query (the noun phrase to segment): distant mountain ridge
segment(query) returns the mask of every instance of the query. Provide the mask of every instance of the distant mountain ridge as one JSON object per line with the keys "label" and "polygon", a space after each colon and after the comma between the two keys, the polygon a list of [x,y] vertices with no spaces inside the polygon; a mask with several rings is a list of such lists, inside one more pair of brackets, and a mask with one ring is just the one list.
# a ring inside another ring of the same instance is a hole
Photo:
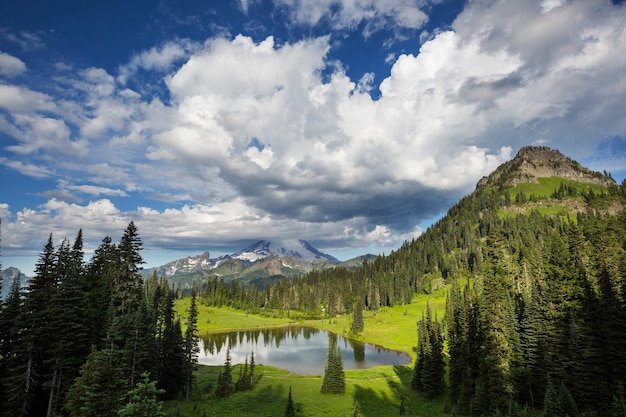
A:
{"label": "distant mountain ridge", "polygon": [[147,269],[143,271],[146,276],[156,271],[157,275],[163,276],[170,281],[180,283],[184,287],[190,286],[192,282],[203,282],[210,277],[218,277],[227,283],[236,280],[246,283],[254,282],[261,283],[265,280],[274,280],[282,278],[290,278],[302,275],[313,270],[321,270],[335,267],[356,268],[366,261],[374,259],[375,255],[365,255],[343,262],[330,255],[323,253],[307,241],[300,239],[285,239],[281,240],[260,240],[235,253],[215,258],[211,258],[208,251],[196,256],[179,259],[158,267]]}
{"label": "distant mountain ridge", "polygon": [[20,284],[21,288],[27,288],[30,278],[28,277],[17,268],[13,267],[9,267],[2,271],[2,291],[0,295],[0,300],[5,300],[10,293],[14,281],[18,276],[20,279]]}
{"label": "distant mountain ridge", "polygon": [[339,263],[339,260],[330,255],[323,253],[304,240],[289,239],[287,240],[272,241],[266,240],[261,240],[230,256],[231,258],[245,260],[252,262],[271,256],[286,257],[293,257],[312,262],[325,260],[330,262]]}

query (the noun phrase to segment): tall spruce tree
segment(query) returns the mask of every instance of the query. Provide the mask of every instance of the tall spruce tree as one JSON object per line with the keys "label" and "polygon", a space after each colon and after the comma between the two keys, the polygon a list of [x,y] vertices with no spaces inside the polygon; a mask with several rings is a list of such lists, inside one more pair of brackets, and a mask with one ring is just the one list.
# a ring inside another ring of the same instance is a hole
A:
{"label": "tall spruce tree", "polygon": [[337,343],[337,336],[329,332],[329,345],[321,391],[323,393],[341,394],[345,392],[345,374],[343,368],[343,363],[340,348]]}
{"label": "tall spruce tree", "polygon": [[429,305],[427,303],[426,312],[418,323],[418,342],[417,346],[418,356],[414,368],[412,382],[412,387],[417,390],[421,391],[425,394],[427,398],[434,398],[442,394],[444,389],[444,383],[445,365],[443,353],[443,340],[439,323],[432,317],[432,313]]}
{"label": "tall spruce tree", "polygon": [[199,339],[197,333],[197,317],[198,313],[196,303],[196,298],[195,289],[192,289],[190,306],[187,318],[187,327],[185,331],[185,397],[188,401],[191,394],[194,375],[193,374],[198,360],[199,346]]}
{"label": "tall spruce tree", "polygon": [[227,348],[225,361],[223,370],[219,374],[215,393],[217,397],[229,397],[233,390],[232,381],[232,368],[230,352],[230,348]]}
{"label": "tall spruce tree", "polygon": [[351,330],[350,328],[351,333],[357,334],[362,332],[364,328],[363,305],[362,297],[358,297],[355,303],[352,317]]}

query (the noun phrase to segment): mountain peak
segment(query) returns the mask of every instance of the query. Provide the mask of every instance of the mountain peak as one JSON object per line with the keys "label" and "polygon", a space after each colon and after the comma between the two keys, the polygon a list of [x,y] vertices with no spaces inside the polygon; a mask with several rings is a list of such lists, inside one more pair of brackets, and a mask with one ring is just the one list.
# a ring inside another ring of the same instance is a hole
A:
{"label": "mountain peak", "polygon": [[260,259],[272,256],[283,257],[295,257],[307,261],[321,261],[340,262],[330,255],[323,253],[304,240],[298,239],[285,239],[283,240],[261,240],[254,243],[236,253],[231,255],[232,258],[254,262]]}
{"label": "mountain peak", "polygon": [[584,167],[577,162],[567,157],[557,150],[542,146],[528,146],[520,149],[514,159],[501,165],[490,175],[481,179],[477,184],[477,188],[483,188],[490,185],[495,186],[509,186],[521,183],[537,183],[539,178],[559,177],[574,181],[608,186],[615,183],[612,178]]}

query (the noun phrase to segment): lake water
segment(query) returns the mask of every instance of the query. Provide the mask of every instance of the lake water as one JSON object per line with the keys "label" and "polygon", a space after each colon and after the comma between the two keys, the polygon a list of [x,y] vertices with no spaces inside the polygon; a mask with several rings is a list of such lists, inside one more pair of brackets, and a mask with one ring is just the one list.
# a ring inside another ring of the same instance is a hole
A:
{"label": "lake water", "polygon": [[410,363],[410,358],[406,353],[394,351],[377,346],[337,336],[321,330],[303,327],[286,327],[281,328],[211,334],[201,336],[199,362],[200,364],[217,366],[225,364],[226,352],[229,346],[232,364],[244,363],[247,357],[249,362],[253,351],[256,363],[280,368],[296,374],[323,374],[329,345],[329,337],[337,337],[337,344],[341,350],[344,369],[364,369],[380,365],[405,365]]}

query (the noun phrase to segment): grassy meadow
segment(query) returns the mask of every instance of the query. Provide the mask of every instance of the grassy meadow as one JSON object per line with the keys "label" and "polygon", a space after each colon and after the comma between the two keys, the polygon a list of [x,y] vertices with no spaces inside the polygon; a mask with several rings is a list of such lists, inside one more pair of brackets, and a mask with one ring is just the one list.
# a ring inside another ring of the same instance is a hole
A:
{"label": "grassy meadow", "polygon": [[[407,415],[436,416],[445,414],[443,400],[428,401],[411,389],[412,365],[402,366],[380,366],[364,370],[346,370],[346,391],[344,395],[321,394],[322,375],[299,375],[257,363],[255,388],[251,391],[235,393],[227,398],[216,398],[213,393],[221,367],[199,366],[196,372],[196,389],[190,401],[171,401],[166,404],[166,411],[173,416],[283,416],[285,411],[290,386],[299,417],[310,416],[339,417],[352,415],[357,400],[364,417],[399,415],[402,400]],[[365,312],[365,328],[361,334],[353,338],[387,348],[406,352],[414,359],[417,336],[416,325],[428,303],[436,316],[443,319],[445,308],[445,299],[448,288],[444,287],[428,295],[419,294],[411,304]],[[198,325],[200,334],[233,330],[241,330],[283,326],[291,324],[309,326],[347,336],[349,332],[351,315],[315,320],[301,320],[295,312],[284,312],[282,318],[257,315],[227,307],[209,307],[198,303],[199,310]],[[190,299],[177,300],[176,308],[184,325]],[[240,365],[233,364],[233,381],[238,378]]]}

